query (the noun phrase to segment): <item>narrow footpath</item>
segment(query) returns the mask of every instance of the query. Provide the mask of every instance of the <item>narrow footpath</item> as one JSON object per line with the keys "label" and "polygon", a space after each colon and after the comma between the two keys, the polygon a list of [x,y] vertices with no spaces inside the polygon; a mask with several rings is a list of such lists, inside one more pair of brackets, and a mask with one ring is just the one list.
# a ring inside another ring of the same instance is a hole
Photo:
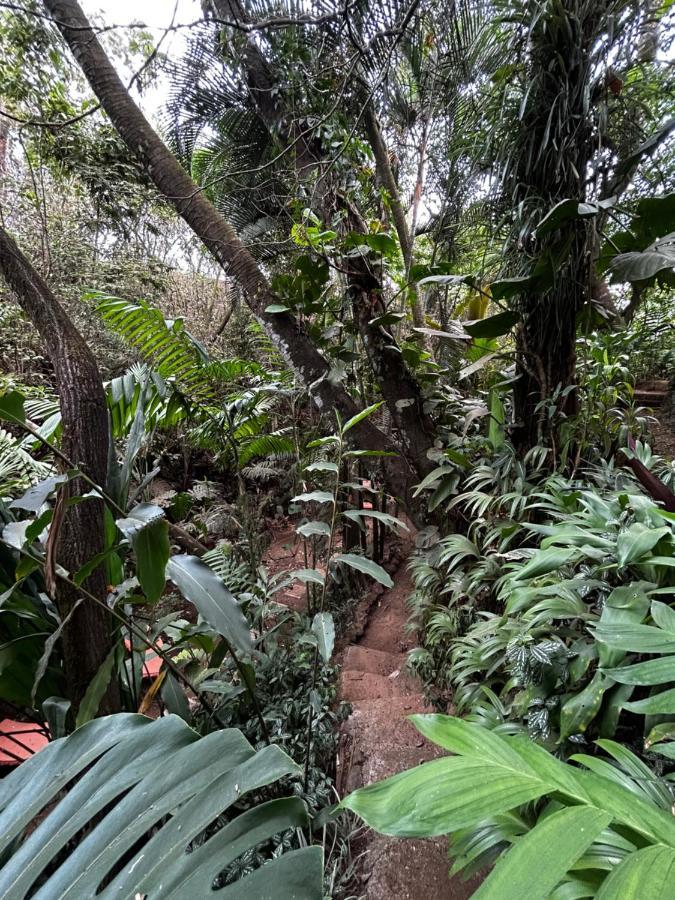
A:
{"label": "narrow footpath", "polygon": [[[406,719],[410,714],[431,711],[425,704],[420,683],[405,672],[407,652],[414,644],[414,638],[406,633],[407,612],[406,601],[413,588],[405,560],[393,576],[395,586],[381,595],[370,617],[362,638],[345,648],[341,678],[341,698],[352,705],[352,713],[343,725],[339,761],[338,787],[342,795],[362,786],[392,775],[442,755],[443,751],[424,739]],[[354,892],[367,900],[467,900],[478,887],[479,880],[464,882],[458,878],[448,879],[447,839],[405,840],[385,837],[368,830],[357,852],[364,852],[360,867],[361,887]]]}

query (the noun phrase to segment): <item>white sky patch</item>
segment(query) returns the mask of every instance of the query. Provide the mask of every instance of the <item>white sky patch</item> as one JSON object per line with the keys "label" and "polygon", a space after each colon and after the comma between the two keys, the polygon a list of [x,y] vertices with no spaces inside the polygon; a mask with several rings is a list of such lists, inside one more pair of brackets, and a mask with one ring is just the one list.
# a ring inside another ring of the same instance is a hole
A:
{"label": "white sky patch", "polygon": [[[137,0],[81,0],[81,5],[86,15],[104,22],[106,26],[141,23],[146,26],[156,42],[160,40],[166,28],[174,21],[174,25],[182,25],[194,22],[203,17],[200,0],[151,0],[144,2]],[[170,87],[165,76],[160,76],[156,82],[141,94],[134,92],[135,98],[146,114],[154,120],[157,113],[166,102],[169,95]],[[186,28],[179,28],[165,36],[161,46],[161,52],[173,58],[179,57],[184,50],[190,30]],[[121,75],[127,82],[132,73],[119,69]],[[118,68],[120,61],[115,61]]]}

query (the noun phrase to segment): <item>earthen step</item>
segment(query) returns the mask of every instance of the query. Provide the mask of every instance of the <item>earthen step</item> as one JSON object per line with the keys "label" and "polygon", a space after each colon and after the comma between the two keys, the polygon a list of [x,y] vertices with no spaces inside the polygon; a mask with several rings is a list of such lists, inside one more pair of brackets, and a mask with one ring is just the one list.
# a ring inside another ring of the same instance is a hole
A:
{"label": "earthen step", "polygon": [[447,856],[447,839],[442,838],[431,840],[402,840],[377,835],[373,839],[368,850],[368,875],[365,888],[365,900],[468,900],[479,888],[481,880],[478,876],[464,882],[458,876],[447,878],[450,865]]}
{"label": "earthen step", "polygon": [[343,670],[341,680],[341,699],[348,702],[377,700],[384,698],[398,698],[402,695],[409,694],[415,690],[415,686],[410,683],[410,679],[397,669],[388,676],[366,671]]}
{"label": "earthen step", "polygon": [[634,401],[638,403],[650,406],[662,406],[666,400],[668,395],[666,391],[658,391],[636,390],[633,396]]}
{"label": "earthen step", "polygon": [[397,654],[360,645],[350,645],[346,650],[343,665],[343,671],[354,670],[382,675],[388,675],[395,671],[402,671],[406,661],[406,654]]}

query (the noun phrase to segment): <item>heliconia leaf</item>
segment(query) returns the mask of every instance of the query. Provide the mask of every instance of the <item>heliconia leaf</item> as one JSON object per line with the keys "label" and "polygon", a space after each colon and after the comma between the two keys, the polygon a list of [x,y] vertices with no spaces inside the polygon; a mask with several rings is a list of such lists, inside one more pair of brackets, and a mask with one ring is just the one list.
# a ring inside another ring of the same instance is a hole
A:
{"label": "heliconia leaf", "polygon": [[136,573],[142,589],[148,601],[152,603],[158,601],[164,590],[166,578],[166,567],[170,554],[170,544],[168,534],[168,525],[161,508],[147,503],[136,506],[129,512],[127,517],[118,519],[116,525],[129,541],[133,549],[137,564]]}
{"label": "heliconia leaf", "polygon": [[464,322],[462,327],[474,338],[492,338],[501,336],[508,333],[520,320],[520,314],[514,311],[505,311],[489,317],[469,322]]}
{"label": "heliconia leaf", "polygon": [[51,494],[62,484],[68,480],[68,475],[62,474],[47,478],[27,490],[21,497],[14,500],[9,504],[9,508],[14,508],[26,510],[30,512],[38,512]]}
{"label": "heliconia leaf", "polygon": [[329,502],[333,504],[334,500],[333,493],[322,491],[315,491],[311,492],[303,493],[292,498],[291,503],[300,502],[312,502],[325,503]]}
{"label": "heliconia leaf", "polygon": [[388,588],[392,588],[394,584],[388,573],[379,565],[366,557],[355,554],[346,553],[344,554],[339,554],[334,557],[335,562],[344,564],[373,578]]}
{"label": "heliconia leaf", "polygon": [[331,531],[329,523],[324,522],[315,520],[315,521],[306,522],[296,528],[297,533],[304,537],[319,536],[330,536]]}
{"label": "heliconia leaf", "polygon": [[331,461],[325,460],[319,460],[305,467],[305,471],[319,471],[337,473],[338,469],[337,464]]}
{"label": "heliconia leaf", "polygon": [[371,405],[353,416],[341,428],[343,434],[367,418],[383,405],[384,401],[381,401]]}
{"label": "heliconia leaf", "polygon": [[389,514],[376,510],[358,509],[360,510],[347,510],[342,513],[343,516],[353,521],[358,522],[363,518],[374,518],[393,528],[399,528],[409,532],[408,526],[400,519]]}
{"label": "heliconia leaf", "polygon": [[664,898],[668,897],[675,882],[675,848],[662,846],[647,847],[629,855],[611,870],[596,896],[596,900],[642,900]]}
{"label": "heliconia leaf", "polygon": [[207,622],[236,648],[246,653],[251,652],[252,644],[248,623],[236,599],[208,565],[198,558],[190,555],[175,555],[169,561],[166,568],[167,577],[171,579],[186,599],[190,601]]}
{"label": "heliconia leaf", "polygon": [[324,574],[317,569],[308,568],[296,570],[290,573],[291,578],[296,578],[304,583],[315,583],[320,585],[324,585]]}
{"label": "heliconia leaf", "polygon": [[530,900],[547,900],[558,883],[611,821],[612,817],[609,813],[588,807],[581,806],[562,809],[539,821],[536,828],[519,840],[499,860],[486,880],[473,895],[474,900],[521,900],[526,897]]}
{"label": "heliconia leaf", "polygon": [[315,615],[311,626],[311,630],[317,639],[317,644],[320,655],[325,663],[329,662],[333,651],[335,640],[335,627],[332,614],[328,612],[320,612]]}

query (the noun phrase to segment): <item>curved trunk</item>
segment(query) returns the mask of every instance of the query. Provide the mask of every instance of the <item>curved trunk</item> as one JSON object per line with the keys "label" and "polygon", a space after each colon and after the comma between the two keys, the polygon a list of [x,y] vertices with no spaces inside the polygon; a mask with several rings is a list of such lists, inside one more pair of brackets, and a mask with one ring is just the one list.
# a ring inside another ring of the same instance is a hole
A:
{"label": "curved trunk", "polygon": [[[108,453],[108,414],[104,391],[95,360],[87,345],[47,285],[7,233],[0,227],[0,270],[25,313],[38,330],[54,368],[62,418],[62,453],[98,485],[105,485]],[[106,609],[85,597],[74,612],[62,634],[65,673],[73,712],[77,709],[86,689],[113,647],[112,619]],[[67,506],[68,490],[82,496],[90,488],[83,480],[75,480],[61,490],[56,508],[64,514],[59,529],[56,510],[50,534],[50,556],[71,574],[104,550],[104,501],[93,499]],[[55,599],[62,619],[68,615],[81,593],[66,583],[56,580]],[[104,602],[107,591],[104,570],[99,566],[83,584],[88,592]],[[102,715],[120,709],[117,683],[111,683],[99,709]]]}
{"label": "curved trunk", "polygon": [[[355,414],[358,408],[345,390],[329,380],[330,366],[292,315],[267,312],[268,306],[279,302],[251,254],[231,226],[211,204],[161,140],[135,103],[120,79],[76,0],[44,0],[44,5],[51,15],[80,66],[92,89],[123,140],[141,162],[158,189],[210,251],[226,272],[237,280],[243,290],[247,304],[298,376],[308,387],[315,404],[322,410],[337,409],[345,419]],[[403,457],[392,457],[387,460],[387,487],[395,496],[407,498],[418,476]],[[366,420],[354,428],[355,437],[362,446],[369,449],[396,451],[396,447],[384,433]]]}

